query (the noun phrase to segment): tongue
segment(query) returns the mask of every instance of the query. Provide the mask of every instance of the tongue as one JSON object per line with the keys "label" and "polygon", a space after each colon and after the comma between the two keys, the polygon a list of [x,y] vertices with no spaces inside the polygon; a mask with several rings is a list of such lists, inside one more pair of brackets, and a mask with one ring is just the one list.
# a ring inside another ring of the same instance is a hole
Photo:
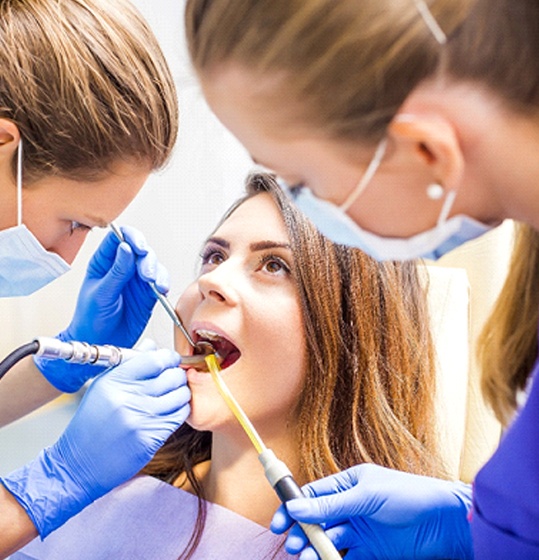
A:
{"label": "tongue", "polygon": [[235,362],[239,358],[241,354],[237,348],[233,344],[228,341],[224,339],[212,340],[212,344],[217,352],[222,356],[223,360],[221,366],[223,369],[229,366]]}
{"label": "tongue", "polygon": [[235,350],[231,352],[224,358],[220,368],[224,369],[228,367],[237,361],[241,355],[239,351]]}

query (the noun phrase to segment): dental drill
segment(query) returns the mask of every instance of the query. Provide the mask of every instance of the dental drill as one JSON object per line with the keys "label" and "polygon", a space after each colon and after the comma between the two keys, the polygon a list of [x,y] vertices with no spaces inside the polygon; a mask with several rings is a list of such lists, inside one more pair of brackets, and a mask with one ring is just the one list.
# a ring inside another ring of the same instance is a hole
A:
{"label": "dental drill", "polygon": [[[27,356],[32,355],[51,360],[63,360],[75,364],[100,366],[107,368],[114,367],[140,353],[140,350],[123,348],[111,345],[98,345],[77,341],[63,341],[50,337],[38,337],[33,341],[16,349],[0,362],[0,379],[19,361]],[[181,361],[179,365],[182,369],[196,368],[203,371],[208,369],[204,357],[215,349],[209,345],[205,346],[199,344],[196,349],[203,352],[192,356],[180,356]],[[217,355],[219,361],[221,357]]]}

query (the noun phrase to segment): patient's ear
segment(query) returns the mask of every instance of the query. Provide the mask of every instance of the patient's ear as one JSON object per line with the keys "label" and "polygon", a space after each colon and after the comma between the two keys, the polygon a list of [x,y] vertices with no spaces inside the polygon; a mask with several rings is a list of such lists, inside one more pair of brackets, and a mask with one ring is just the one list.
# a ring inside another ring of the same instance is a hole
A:
{"label": "patient's ear", "polygon": [[427,167],[434,181],[440,183],[448,190],[455,190],[460,184],[463,171],[463,155],[456,131],[451,122],[441,116],[409,112],[397,114],[389,126],[389,136],[397,151],[400,149],[416,160],[418,164]]}

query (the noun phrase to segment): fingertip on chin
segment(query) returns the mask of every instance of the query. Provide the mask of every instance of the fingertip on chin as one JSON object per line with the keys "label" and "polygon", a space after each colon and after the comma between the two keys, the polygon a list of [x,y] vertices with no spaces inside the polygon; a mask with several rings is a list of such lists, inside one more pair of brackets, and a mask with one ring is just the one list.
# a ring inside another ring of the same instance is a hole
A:
{"label": "fingertip on chin", "polygon": [[305,541],[300,538],[296,536],[290,535],[287,539],[285,545],[286,550],[289,554],[296,555],[302,552],[306,545]]}
{"label": "fingertip on chin", "polygon": [[279,535],[285,532],[286,528],[284,524],[280,521],[275,522],[273,519],[270,525],[270,530],[275,534]]}
{"label": "fingertip on chin", "polygon": [[287,513],[284,505],[281,505],[275,513],[273,517],[270,525],[270,529],[273,533],[277,534],[281,534],[288,530],[294,521],[289,517]]}

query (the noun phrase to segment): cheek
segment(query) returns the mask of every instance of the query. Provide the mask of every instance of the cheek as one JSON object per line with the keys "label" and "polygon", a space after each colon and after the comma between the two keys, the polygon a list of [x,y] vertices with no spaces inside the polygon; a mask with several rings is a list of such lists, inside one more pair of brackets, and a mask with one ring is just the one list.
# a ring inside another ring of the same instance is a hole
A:
{"label": "cheek", "polygon": [[291,413],[295,409],[305,381],[305,362],[302,348],[294,348],[281,355],[280,359],[267,361],[259,367],[256,376],[251,373],[250,378],[243,381],[242,393],[248,389],[248,395],[244,398],[255,421],[268,421],[275,426],[291,418]]}
{"label": "cheek", "polygon": [[[304,329],[299,304],[294,296],[280,306],[276,305],[277,301],[273,300],[272,312],[266,309],[265,320],[258,323],[260,329],[252,328],[257,340],[256,347],[259,354],[260,363],[266,373],[264,382],[272,386],[272,392],[280,392],[283,387],[284,392],[279,400],[284,400],[288,401],[291,397],[296,398],[299,391],[303,385],[305,366],[305,352],[306,346]],[[260,335],[256,336],[257,331]]]}
{"label": "cheek", "polygon": [[288,386],[288,392],[287,405],[289,409],[296,404],[304,384],[306,372],[306,339],[301,310],[297,301],[295,301],[295,305],[291,315],[286,319],[287,326],[282,338],[283,347],[282,353],[287,356],[288,370],[281,372],[283,386]]}
{"label": "cheek", "polygon": [[44,208],[48,208],[46,212],[39,208],[39,205],[29,204],[25,206],[23,201],[23,208],[22,221],[44,247],[48,250],[54,250],[54,248],[69,241],[70,224],[60,219],[55,209],[51,207],[50,202],[46,202]]}

